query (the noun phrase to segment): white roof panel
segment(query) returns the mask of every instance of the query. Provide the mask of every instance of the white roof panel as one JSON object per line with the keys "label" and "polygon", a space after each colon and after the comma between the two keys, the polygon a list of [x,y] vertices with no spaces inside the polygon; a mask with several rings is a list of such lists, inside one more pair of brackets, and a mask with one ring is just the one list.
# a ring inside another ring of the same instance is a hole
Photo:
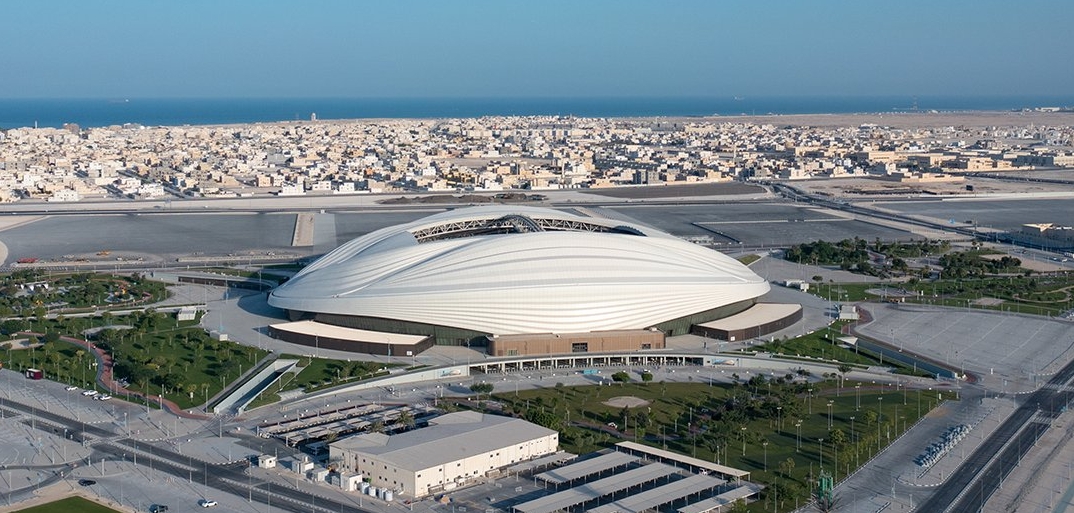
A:
{"label": "white roof panel", "polygon": [[535,478],[552,483],[559,484],[586,477],[626,465],[638,461],[637,457],[621,452],[612,452],[592,458],[576,462],[563,467],[538,474]]}
{"label": "white roof panel", "polygon": [[678,470],[673,467],[659,463],[653,463],[605,478],[523,503],[514,507],[516,511],[523,513],[549,513],[570,508],[607,495],[636,486],[651,482],[675,473]]}
{"label": "white roof panel", "polygon": [[692,495],[716,488],[726,481],[706,475],[693,475],[682,479],[626,497],[620,500],[589,510],[590,513],[638,513],[661,506]]}

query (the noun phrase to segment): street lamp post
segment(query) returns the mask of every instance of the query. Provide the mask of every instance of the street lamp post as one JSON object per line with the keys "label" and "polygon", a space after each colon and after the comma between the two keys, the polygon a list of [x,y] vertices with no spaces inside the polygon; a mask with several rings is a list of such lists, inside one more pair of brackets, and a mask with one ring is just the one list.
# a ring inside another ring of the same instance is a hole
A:
{"label": "street lamp post", "polygon": [[742,439],[742,454],[743,458],[745,456],[746,434],[747,429],[746,425],[741,427]]}
{"label": "street lamp post", "polygon": [[802,420],[796,420],[795,425],[797,433],[796,442],[796,453],[800,451],[800,445],[801,437],[800,432],[801,424]]}
{"label": "street lamp post", "polygon": [[861,383],[857,383],[855,386],[856,394],[856,411],[860,411],[860,393]]}
{"label": "street lamp post", "polygon": [[763,440],[762,445],[764,449],[764,471],[767,472],[767,449],[768,441],[764,441]]}
{"label": "street lamp post", "polygon": [[808,391],[809,395],[808,396],[808,414],[812,415],[811,414],[812,412],[811,409],[811,403],[813,392],[813,388],[809,388]]}
{"label": "street lamp post", "polygon": [[880,429],[882,414],[882,402],[883,396],[878,397],[877,421],[877,434],[878,452],[880,451],[881,445],[881,429]]}
{"label": "street lamp post", "polygon": [[823,470],[823,445],[824,439],[820,437],[819,441],[820,451],[820,468],[822,472]]}
{"label": "street lamp post", "polygon": [[[852,425],[851,443],[854,450],[856,460],[855,465],[857,468],[858,464],[857,458],[859,453],[859,449],[856,443],[856,433],[854,425],[855,418],[856,417],[852,416],[850,417]],[[849,476],[849,470],[848,473]]]}
{"label": "street lamp post", "polygon": [[832,420],[832,416],[833,402],[834,401],[830,400],[827,402],[828,412],[829,416],[828,429],[831,430],[833,425]]}
{"label": "street lamp post", "polygon": [[782,410],[782,406],[777,406],[777,432],[782,429],[781,416]]}

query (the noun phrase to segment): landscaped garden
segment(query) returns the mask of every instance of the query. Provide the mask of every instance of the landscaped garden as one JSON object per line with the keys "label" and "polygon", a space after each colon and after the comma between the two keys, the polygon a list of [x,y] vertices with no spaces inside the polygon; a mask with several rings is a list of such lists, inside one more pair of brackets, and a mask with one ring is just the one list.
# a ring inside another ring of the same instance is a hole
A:
{"label": "landscaped garden", "polygon": [[[9,315],[0,325],[0,332],[5,338],[3,364],[14,370],[41,369],[47,379],[105,392],[95,380],[99,364],[87,347],[74,342],[87,339],[112,357],[114,377],[128,390],[152,396],[161,395],[184,409],[204,404],[245,372],[265,361],[268,351],[215,338],[198,325],[198,320],[178,321],[175,315],[158,312],[150,308],[115,315],[110,309],[127,309],[167,297],[164,284],[133,276],[114,276],[83,273],[54,275],[28,269],[4,277],[0,284],[17,296],[0,305]],[[300,361],[301,372],[287,375],[258,399],[258,405],[278,400],[278,392],[293,389],[309,392],[376,376],[386,372],[384,365],[373,362],[345,361],[293,356]],[[138,400],[137,396],[123,396],[130,400]]]}
{"label": "landscaped garden", "polygon": [[908,390],[900,386],[853,382],[836,377],[817,383],[809,383],[800,375],[773,376],[759,373],[736,375],[734,385],[715,384],[699,379],[690,382],[643,382],[635,371],[628,382],[576,387],[559,386],[535,390],[495,393],[484,405],[560,431],[562,448],[581,455],[628,439],[751,472],[753,480],[767,485],[763,500],[751,506],[750,510],[771,510],[771,501],[777,501],[778,510],[785,511],[807,502],[815,479],[822,468],[840,481],[897,438],[942,399],[953,399],[930,391]]}

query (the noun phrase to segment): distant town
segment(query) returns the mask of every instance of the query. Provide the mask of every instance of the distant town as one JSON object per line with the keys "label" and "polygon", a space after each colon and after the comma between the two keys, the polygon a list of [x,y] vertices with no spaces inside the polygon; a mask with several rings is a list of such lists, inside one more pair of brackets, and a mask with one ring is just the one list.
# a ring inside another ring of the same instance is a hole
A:
{"label": "distant town", "polygon": [[61,128],[21,128],[0,132],[0,202],[93,200],[321,195],[379,193],[579,189],[749,181],[863,178],[906,184],[961,182],[967,173],[1074,167],[1074,126],[1057,117],[1053,125],[1013,116],[994,126],[924,123],[913,128],[871,122],[834,126],[780,124],[779,116],[749,120],[712,118],[605,119],[564,117],[490,117],[474,119],[319,121],[313,115],[310,121],[238,125],[154,127],[131,125],[84,129],[72,123]]}

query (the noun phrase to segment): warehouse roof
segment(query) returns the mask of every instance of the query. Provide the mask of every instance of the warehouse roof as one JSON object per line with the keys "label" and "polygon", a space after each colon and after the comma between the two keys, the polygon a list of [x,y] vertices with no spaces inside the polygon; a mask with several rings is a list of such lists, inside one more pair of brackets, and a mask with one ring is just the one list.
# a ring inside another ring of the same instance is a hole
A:
{"label": "warehouse roof", "polygon": [[464,411],[443,415],[431,420],[428,427],[393,435],[378,433],[367,433],[332,443],[333,448],[368,454],[390,462],[402,469],[417,471],[457,461],[461,459],[557,434],[557,432],[520,419]]}

